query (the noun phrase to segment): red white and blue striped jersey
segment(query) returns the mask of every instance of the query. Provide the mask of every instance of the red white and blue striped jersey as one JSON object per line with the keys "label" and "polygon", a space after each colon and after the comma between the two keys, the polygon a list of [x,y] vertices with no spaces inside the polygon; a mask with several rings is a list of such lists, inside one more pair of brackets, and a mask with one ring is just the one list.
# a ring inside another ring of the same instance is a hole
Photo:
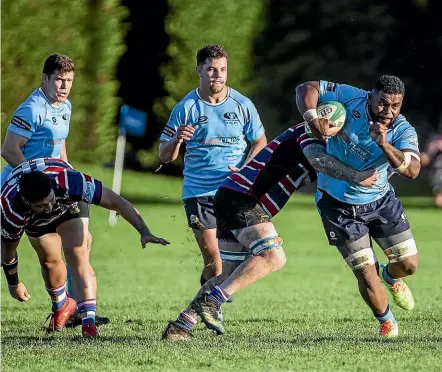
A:
{"label": "red white and blue striped jersey", "polygon": [[[66,213],[77,213],[76,202],[83,201],[90,204],[99,204],[101,199],[102,191],[102,182],[83,173],[76,171],[67,163],[59,159],[47,158],[41,158],[25,162],[14,168],[2,187],[1,194],[1,240],[9,242],[19,241],[24,231],[48,225]],[[31,208],[23,199],[20,194],[18,181],[23,174],[28,173],[34,171],[40,171],[45,173],[51,178],[53,185],[53,189],[57,202],[54,206],[52,212],[48,214],[37,214]]]}
{"label": "red white and blue striped jersey", "polygon": [[243,168],[238,172],[232,174],[221,184],[220,188],[226,188],[250,195],[257,199],[270,217],[277,214],[287,202],[292,194],[304,184],[307,177],[313,182],[318,178],[316,172],[304,155],[303,150],[310,145],[317,144],[325,146],[325,142],[311,137],[306,133],[304,122],[288,129],[269,143]]}

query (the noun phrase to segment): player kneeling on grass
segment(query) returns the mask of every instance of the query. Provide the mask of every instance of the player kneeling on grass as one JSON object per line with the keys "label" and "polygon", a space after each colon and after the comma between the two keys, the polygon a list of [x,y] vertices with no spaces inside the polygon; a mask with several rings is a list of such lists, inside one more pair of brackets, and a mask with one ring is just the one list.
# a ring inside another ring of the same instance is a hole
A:
{"label": "player kneeling on grass", "polygon": [[280,269],[285,265],[286,257],[282,246],[282,242],[271,220],[284,206],[294,191],[298,189],[308,180],[315,181],[317,170],[366,187],[371,187],[378,180],[378,174],[373,170],[359,172],[345,165],[325,152],[325,142],[311,137],[307,134],[304,122],[287,130],[271,142],[252,159],[244,168],[232,174],[222,183],[215,196],[214,208],[217,224],[217,234],[220,252],[223,263],[223,271],[221,275],[211,279],[202,287],[187,309],[181,313],[174,322],[170,322],[163,334],[163,339],[174,340],[186,340],[191,338],[191,330],[196,325],[198,314],[208,328],[220,334],[224,333],[223,322],[218,316],[221,305],[229,299],[235,292]]}
{"label": "player kneeling on grass", "polygon": [[134,226],[141,236],[141,244],[144,249],[146,243],[169,244],[166,240],[152,235],[141,216],[132,204],[102,185],[100,181],[75,170],[62,160],[47,158],[24,162],[14,169],[2,188],[1,199],[1,236],[2,262],[8,284],[10,295],[20,301],[27,301],[30,296],[25,286],[18,278],[18,261],[17,250],[21,236],[25,231],[38,256],[46,288],[52,302],[52,312],[48,331],[61,330],[76,309],[77,303],[66,295],[66,267],[62,259],[61,249],[71,270],[74,283],[77,289],[78,309],[82,319],[82,333],[84,338],[95,338],[98,334],[95,322],[96,302],[96,279],[94,271],[90,264],[87,249],[88,230],[77,215],[77,203],[82,201],[89,204],[95,204],[107,209],[115,210],[125,219]]}

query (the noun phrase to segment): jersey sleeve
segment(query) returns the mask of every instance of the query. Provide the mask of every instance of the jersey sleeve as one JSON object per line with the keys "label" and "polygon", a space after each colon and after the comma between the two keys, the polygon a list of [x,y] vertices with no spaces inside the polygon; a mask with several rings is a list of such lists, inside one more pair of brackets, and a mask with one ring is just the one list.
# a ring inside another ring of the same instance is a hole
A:
{"label": "jersey sleeve", "polygon": [[321,103],[329,101],[336,101],[344,104],[352,99],[367,95],[367,92],[361,89],[353,87],[349,85],[342,84],[321,80],[319,86],[319,98],[318,103]]}
{"label": "jersey sleeve", "polygon": [[264,127],[262,123],[259,115],[256,108],[250,100],[246,108],[246,121],[244,131],[247,139],[252,142],[256,141],[264,135],[265,131]]}
{"label": "jersey sleeve", "polygon": [[175,136],[177,129],[180,125],[185,123],[185,111],[183,105],[176,105],[172,111],[170,115],[169,119],[160,137],[160,141],[169,141]]}
{"label": "jersey sleeve", "polygon": [[418,138],[416,130],[411,126],[410,126],[403,131],[395,138],[393,136],[393,141],[392,143],[394,147],[400,150],[411,150],[417,153],[419,153],[419,149]]}
{"label": "jersey sleeve", "polygon": [[69,169],[65,169],[64,171],[59,173],[56,180],[58,186],[65,189],[67,194],[72,201],[83,201],[89,204],[93,204],[97,205],[100,203],[102,194],[102,182],[86,174]]}
{"label": "jersey sleeve", "polygon": [[1,240],[5,242],[14,242],[19,241],[24,232],[25,222],[24,218],[12,210],[10,201],[2,197],[1,200],[2,207],[1,210]]}
{"label": "jersey sleeve", "polygon": [[35,132],[37,128],[37,126],[41,124],[42,120],[42,116],[37,107],[30,104],[26,104],[19,107],[15,112],[8,127],[8,131],[26,138],[30,139]]}

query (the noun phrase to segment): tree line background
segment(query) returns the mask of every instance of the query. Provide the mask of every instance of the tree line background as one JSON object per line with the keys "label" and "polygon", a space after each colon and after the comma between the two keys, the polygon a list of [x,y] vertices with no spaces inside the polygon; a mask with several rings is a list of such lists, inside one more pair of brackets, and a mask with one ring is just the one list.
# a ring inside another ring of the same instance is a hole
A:
{"label": "tree line background", "polygon": [[[422,143],[432,131],[442,128],[442,41],[441,2],[436,0],[315,0],[305,1],[281,0],[225,0],[213,8],[212,3],[193,0],[166,0],[151,2],[132,0],[2,0],[1,64],[2,68],[1,105],[2,137],[16,107],[40,84],[42,65],[48,54],[58,52],[69,55],[76,65],[76,75],[70,98],[73,104],[70,135],[67,143],[69,157],[86,162],[107,162],[114,157],[119,108],[123,102],[148,113],[147,134],[141,138],[130,138],[127,163],[135,167],[154,168],[158,164],[157,151],[158,138],[173,106],[189,91],[199,84],[194,70],[196,50],[208,43],[224,44],[229,53],[229,85],[251,98],[257,107],[270,138],[302,119],[294,103],[294,89],[299,83],[313,79],[325,79],[370,89],[375,79],[381,74],[388,73],[400,76],[406,84],[406,97],[403,112],[417,129]],[[168,166],[165,172],[174,172],[176,168]]]}

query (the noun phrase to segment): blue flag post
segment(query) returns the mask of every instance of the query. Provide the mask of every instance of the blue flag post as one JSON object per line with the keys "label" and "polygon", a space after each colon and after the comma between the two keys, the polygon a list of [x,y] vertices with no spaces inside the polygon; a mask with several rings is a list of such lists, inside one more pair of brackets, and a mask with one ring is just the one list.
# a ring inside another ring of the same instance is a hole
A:
{"label": "blue flag post", "polygon": [[[119,131],[117,142],[114,170],[112,190],[119,195],[121,190],[122,176],[124,165],[126,138],[127,135],[131,136],[140,137],[144,136],[146,132],[147,118],[147,113],[129,106],[130,105],[123,105],[120,110]],[[110,211],[109,220],[109,224],[114,227],[117,223],[117,215],[115,211]]]}

